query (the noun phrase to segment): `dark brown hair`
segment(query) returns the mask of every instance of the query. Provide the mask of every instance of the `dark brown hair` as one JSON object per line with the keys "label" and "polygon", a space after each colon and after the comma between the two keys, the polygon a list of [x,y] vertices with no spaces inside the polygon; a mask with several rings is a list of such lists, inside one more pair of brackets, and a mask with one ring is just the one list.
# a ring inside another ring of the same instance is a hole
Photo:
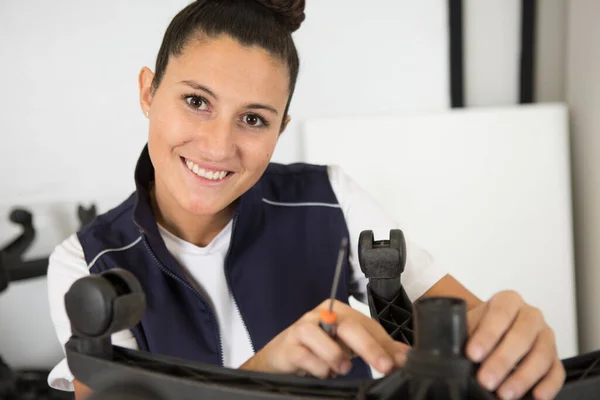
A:
{"label": "dark brown hair", "polygon": [[257,45],[287,64],[289,73],[289,96],[282,122],[287,115],[299,72],[299,58],[291,34],[299,28],[305,17],[304,12],[305,0],[197,0],[185,7],[173,18],[166,31],[156,60],[155,75],[152,85],[154,90],[158,88],[163,77],[170,57],[181,55],[185,46],[192,38],[204,36],[212,38],[225,34],[235,39],[244,46]]}

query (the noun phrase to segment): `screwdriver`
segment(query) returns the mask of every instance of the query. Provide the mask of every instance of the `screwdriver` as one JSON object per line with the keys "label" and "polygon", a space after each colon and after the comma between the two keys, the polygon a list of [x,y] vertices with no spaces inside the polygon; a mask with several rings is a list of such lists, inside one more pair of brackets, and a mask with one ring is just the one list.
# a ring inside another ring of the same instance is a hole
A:
{"label": "screwdriver", "polygon": [[320,319],[319,326],[331,337],[335,337],[336,333],[337,314],[333,310],[333,306],[341,273],[341,268],[343,264],[343,258],[348,245],[348,239],[344,237],[341,244],[338,257],[331,293],[331,298],[329,308],[323,309],[320,314]]}

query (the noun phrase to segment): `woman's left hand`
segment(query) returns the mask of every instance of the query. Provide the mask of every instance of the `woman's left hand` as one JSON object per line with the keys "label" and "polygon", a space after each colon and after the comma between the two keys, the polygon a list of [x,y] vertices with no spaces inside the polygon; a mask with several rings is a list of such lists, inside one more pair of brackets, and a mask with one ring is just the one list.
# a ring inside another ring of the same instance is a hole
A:
{"label": "woman's left hand", "polygon": [[468,311],[469,338],[466,349],[467,356],[473,361],[481,363],[477,378],[481,385],[491,391],[497,391],[497,395],[502,399],[517,399],[523,397],[532,387],[534,399],[553,399],[557,394],[565,381],[565,371],[557,352],[554,333],[546,323],[540,310],[526,304],[520,295],[510,290],[495,295],[488,301]]}

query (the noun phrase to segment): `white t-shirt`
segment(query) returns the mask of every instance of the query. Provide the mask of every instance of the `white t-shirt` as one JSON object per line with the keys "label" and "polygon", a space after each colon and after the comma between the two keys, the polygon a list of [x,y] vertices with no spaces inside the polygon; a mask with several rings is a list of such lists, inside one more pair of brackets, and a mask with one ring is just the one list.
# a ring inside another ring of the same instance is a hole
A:
{"label": "white t-shirt", "polygon": [[[169,251],[182,267],[192,283],[205,297],[213,308],[219,323],[225,366],[236,368],[253,356],[251,342],[228,288],[224,272],[224,262],[231,235],[232,223],[230,222],[213,240],[208,246],[202,248],[180,239],[160,226],[159,231]],[[365,293],[367,281],[361,270],[356,252],[360,233],[364,230],[372,230],[376,240],[388,239],[390,229],[401,229],[400,225],[386,214],[379,204],[375,201],[337,166],[329,166],[328,171],[331,184],[346,221],[350,236],[350,263],[353,281],[359,289],[359,295]],[[90,274],[81,245],[75,233],[55,249],[49,259],[48,278],[48,291],[51,317],[59,340],[63,347],[71,335],[70,323],[64,305],[64,296],[75,281]],[[409,298],[413,301],[422,295],[447,273],[437,266],[430,255],[407,240],[407,261],[401,280]],[[73,391],[73,376],[69,370],[67,362],[64,358],[49,374],[48,384],[55,389]],[[137,350],[138,345],[131,331],[127,330],[112,335],[112,344]]]}

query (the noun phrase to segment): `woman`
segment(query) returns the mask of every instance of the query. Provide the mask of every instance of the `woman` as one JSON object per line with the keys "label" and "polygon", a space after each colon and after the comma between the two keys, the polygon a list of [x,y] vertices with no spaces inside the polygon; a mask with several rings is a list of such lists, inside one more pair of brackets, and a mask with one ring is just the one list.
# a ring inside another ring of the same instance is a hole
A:
{"label": "woman", "polygon": [[[359,268],[355,251],[360,230],[371,229],[381,236],[398,226],[338,168],[300,164],[286,165],[269,163],[277,142],[290,119],[288,111],[300,65],[291,35],[304,19],[304,1],[252,0],[199,0],[185,7],[169,25],[157,58],[155,73],[144,67],[139,74],[140,107],[149,120],[148,144],[141,153],[135,172],[136,190],[128,199],[58,246],[52,255],[48,272],[51,314],[62,345],[69,339],[70,328],[63,304],[64,295],[76,278],[118,267],[130,270],[140,281],[147,295],[147,310],[139,326],[113,336],[113,344],[237,368],[269,372],[362,378],[369,375],[368,365],[385,374],[403,365],[407,347],[390,339],[379,324],[346,305],[351,294],[364,299],[366,280]],[[468,301],[470,332],[467,355],[482,365],[477,379],[504,398],[517,398],[532,387],[537,398],[553,398],[565,378],[552,333],[537,310],[529,306],[514,292],[501,292],[484,303],[432,263],[428,254],[409,243],[403,283],[411,300],[429,296],[457,296]],[[346,260],[335,306],[338,316],[338,341],[331,340],[318,326],[319,312],[329,293],[338,246],[344,236],[351,238],[351,256]],[[77,398],[84,398],[90,390],[72,379],[64,361],[50,374],[49,383],[55,387],[75,391]],[[359,356],[350,360],[347,350]]]}

